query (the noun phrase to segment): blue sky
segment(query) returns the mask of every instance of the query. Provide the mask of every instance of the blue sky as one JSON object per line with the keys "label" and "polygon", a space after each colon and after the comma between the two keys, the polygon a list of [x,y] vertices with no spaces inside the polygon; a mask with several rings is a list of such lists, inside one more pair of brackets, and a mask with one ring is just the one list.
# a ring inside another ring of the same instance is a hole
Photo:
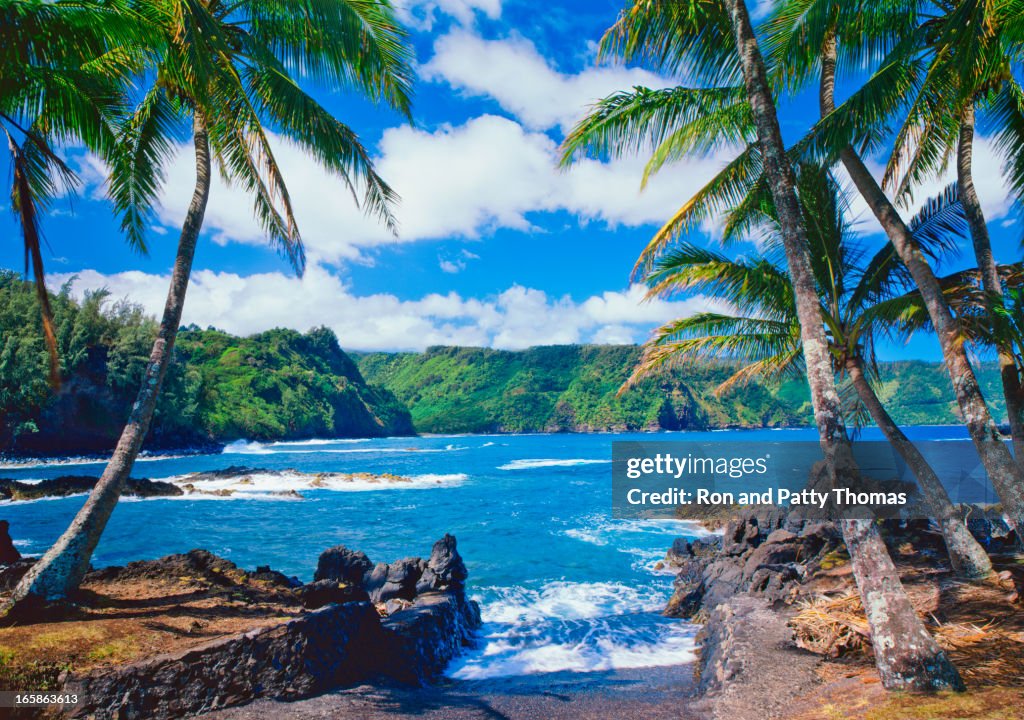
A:
{"label": "blue sky", "polygon": [[[345,189],[286,143],[278,148],[311,262],[301,281],[262,240],[251,218],[249,202],[241,192],[218,185],[213,190],[184,320],[246,334],[281,325],[303,330],[322,324],[333,327],[347,349],[417,349],[434,344],[464,344],[514,348],[546,343],[643,341],[654,324],[714,305],[701,296],[640,305],[641,289],[629,286],[629,268],[655,228],[730,157],[729,151],[675,165],[659,175],[644,194],[639,192],[640,161],[587,162],[568,174],[554,168],[558,141],[590,102],[619,88],[672,83],[642,69],[595,67],[594,46],[622,4],[605,0],[536,2],[524,0],[406,0],[401,4],[415,44],[421,78],[416,89],[414,127],[357,99],[312,87],[321,102],[356,129],[377,158],[380,171],[404,198],[398,209],[401,234],[397,241],[358,213]],[[86,185],[71,203],[60,203],[45,221],[48,267],[56,284],[76,275],[75,293],[100,286],[139,302],[154,314],[161,310],[179,224],[192,191],[193,171],[185,146],[171,169],[146,257],[131,252],[122,240],[103,196],[101,171],[94,160],[72,153]],[[1020,232],[1000,180],[998,162],[984,136],[977,151],[979,184],[1001,260],[1016,259]],[[0,218],[7,241],[0,248],[0,265],[20,269],[22,258],[14,218],[6,212]],[[817,111],[813,101],[790,101],[782,118],[785,131],[795,138]],[[921,337],[907,346],[889,346],[886,357],[937,357],[934,339]],[[869,240],[881,242],[872,218],[858,205]],[[714,228],[709,226],[692,239],[714,243]],[[936,178],[932,193],[946,182]]]}

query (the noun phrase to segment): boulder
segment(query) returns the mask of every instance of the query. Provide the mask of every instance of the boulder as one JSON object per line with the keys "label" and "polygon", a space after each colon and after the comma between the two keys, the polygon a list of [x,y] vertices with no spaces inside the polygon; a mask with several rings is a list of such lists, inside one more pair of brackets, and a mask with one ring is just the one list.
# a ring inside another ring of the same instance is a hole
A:
{"label": "boulder", "polygon": [[797,593],[810,565],[817,563],[841,544],[841,538],[834,524],[801,520],[797,523],[790,522],[784,511],[776,508],[758,507],[741,513],[725,525],[721,539],[703,538],[691,541],[680,538],[674,542],[665,559],[680,569],[673,586],[673,593],[663,614],[673,617],[689,618],[711,612],[737,594],[749,594],[762,597],[771,602],[789,600]]}
{"label": "boulder", "polygon": [[250,579],[267,583],[274,586],[289,588],[295,588],[301,586],[302,582],[295,577],[289,577],[278,571],[272,569],[268,566],[258,566],[255,571],[249,574]]}
{"label": "boulder", "polygon": [[35,557],[30,559],[24,559],[8,565],[0,566],[0,592],[11,592],[36,561]]}
{"label": "boulder", "polygon": [[9,522],[5,520],[0,520],[0,565],[11,565],[21,560],[21,555],[14,545],[9,533]]}
{"label": "boulder", "polygon": [[[8,479],[0,479],[0,497],[14,501],[32,500],[47,497],[62,497],[90,492],[99,479],[91,476],[61,476],[56,478],[45,479],[35,483],[29,483]],[[143,478],[130,478],[126,483],[123,494],[127,496],[148,497],[177,496],[184,495],[183,490],[173,483],[162,481],[155,481]]]}
{"label": "boulder", "polygon": [[307,609],[317,609],[329,604],[342,604],[352,602],[369,602],[369,596],[361,586],[350,584],[340,583],[334,580],[324,579],[305,584],[295,590],[302,604]]}
{"label": "boulder", "polygon": [[320,555],[314,576],[314,580],[329,580],[356,585],[362,584],[366,573],[373,568],[373,564],[365,553],[361,551],[352,551],[341,544],[325,551]]}
{"label": "boulder", "polygon": [[416,594],[432,591],[463,588],[468,574],[466,567],[457,550],[455,537],[446,533],[441,539],[435,542],[430,556],[422,573],[416,585]]}
{"label": "boulder", "polygon": [[675,539],[672,545],[666,554],[664,562],[671,566],[680,567],[694,556],[692,545],[687,539],[681,537]]}
{"label": "boulder", "polygon": [[397,598],[408,600],[414,599],[417,594],[417,586],[427,565],[421,558],[406,558],[389,564],[378,563],[368,575],[364,577],[363,587],[369,594],[371,601],[378,603]]}

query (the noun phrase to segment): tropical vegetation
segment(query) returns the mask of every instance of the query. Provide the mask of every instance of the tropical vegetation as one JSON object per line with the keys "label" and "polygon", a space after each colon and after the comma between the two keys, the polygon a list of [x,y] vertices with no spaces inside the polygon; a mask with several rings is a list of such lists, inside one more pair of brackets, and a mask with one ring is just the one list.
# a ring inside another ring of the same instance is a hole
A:
{"label": "tropical vegetation", "polygon": [[[875,349],[880,338],[907,324],[903,319],[921,306],[919,294],[909,290],[906,270],[888,243],[871,253],[853,232],[847,193],[827,169],[806,165],[799,167],[798,189],[834,373],[849,379],[853,409],[846,415],[868,414],[912,471],[942,534],[953,569],[963,577],[983,577],[991,574],[991,561],[971,533],[933,468],[885,409],[870,380],[879,371]],[[648,277],[649,297],[663,297],[691,291],[706,291],[713,297],[728,299],[735,312],[704,312],[668,323],[655,331],[626,387],[631,387],[668,365],[703,357],[737,357],[746,361],[717,391],[747,382],[752,378],[791,372],[802,363],[798,317],[780,250],[778,216],[771,202],[763,206],[742,205],[727,220],[731,228],[761,226],[761,254],[735,259],[685,243],[660,257]],[[954,186],[928,204],[911,223],[918,244],[933,260],[955,250],[956,234],[966,232]]]}
{"label": "tropical vegetation", "polygon": [[[417,433],[554,432],[625,431],[700,429],[804,427],[814,425],[809,392],[801,366],[778,377],[752,377],[744,384],[721,388],[742,366],[737,358],[704,358],[668,367],[622,394],[618,392],[642,358],[642,349],[632,345],[561,345],[513,351],[466,347],[432,347],[423,352],[352,354],[366,380],[387,389],[409,408]],[[917,361],[879,361],[873,387],[891,416],[900,425],[959,425],[956,402],[941,363]],[[987,393],[999,393],[999,374],[994,362],[979,366],[979,376]],[[866,414],[854,419],[866,425],[874,423]]]}
{"label": "tropical vegetation", "polygon": [[[368,378],[391,386],[424,426],[508,430],[696,426],[718,413],[779,424],[808,417],[819,432],[827,483],[844,485],[857,474],[848,426],[868,414],[913,468],[938,519],[955,565],[967,576],[988,571],[931,472],[899,429],[900,409],[873,354],[883,335],[932,332],[939,342],[948,391],[1015,531],[1024,533],[1024,308],[1020,266],[997,261],[973,176],[978,123],[991,127],[1012,190],[1024,201],[1024,94],[1020,79],[1024,49],[1024,0],[875,1],[778,0],[756,29],[745,0],[631,0],[600,44],[601,59],[644,66],[678,83],[665,89],[632,88],[599,101],[565,139],[563,160],[648,155],[644,181],[667,165],[714,150],[733,150],[734,158],[664,224],[640,255],[633,274],[657,295],[704,288],[733,302],[734,313],[705,313],[665,325],[642,352],[629,348],[538,348],[519,354],[442,347],[417,355],[367,356],[359,360]],[[144,442],[179,423],[210,436],[286,437],[337,432],[343,416],[366,434],[408,421],[395,399],[368,384],[329,331],[272,331],[241,340],[214,329],[179,331],[191,270],[211,191],[213,170],[248,193],[263,233],[299,274],[306,255],[273,137],[293,142],[359,196],[365,209],[393,231],[395,197],[354,132],[319,105],[299,79],[348,91],[409,116],[413,56],[388,0],[0,0],[0,124],[9,144],[12,202],[32,276],[39,323],[28,333],[26,289],[14,276],[0,276],[2,328],[12,328],[0,349],[4,431],[15,444],[44,430],[46,413],[77,387],[93,386],[118,408],[125,422],[103,476],[67,531],[22,579],[3,613],[66,598],[78,585]],[[128,244],[141,252],[167,164],[184,140],[195,152],[196,183],[181,231],[163,316],[155,323],[134,306],[94,292],[80,302],[46,292],[39,220],[51,201],[78,181],[57,150],[77,142],[101,158],[110,172],[106,185]],[[881,681],[887,689],[961,689],[961,676],[914,612],[875,522],[863,519],[839,520],[865,610]],[[846,192],[834,178],[841,167],[888,241],[869,250],[850,237]],[[779,120],[779,103],[809,89],[817,92],[819,117],[788,147]],[[687,243],[688,233],[707,220],[722,221],[723,242],[759,240],[758,254],[735,258]],[[901,216],[922,186],[955,162],[957,183],[912,222]],[[976,268],[941,277],[937,271],[957,233],[970,236]],[[998,393],[986,393],[976,355],[990,350],[996,359]],[[766,408],[774,393],[800,403],[793,411]],[[998,432],[999,402],[1008,414],[1012,449]],[[882,179],[875,178],[868,163],[880,154],[886,162]],[[694,392],[695,373],[716,392]]]}
{"label": "tropical vegetation", "polygon": [[[650,152],[647,175],[669,163],[716,148],[739,148],[735,159],[679,210],[655,236],[638,260],[636,274],[643,278],[695,222],[729,213],[742,217],[770,203],[787,274],[798,346],[806,372],[829,483],[842,483],[857,474],[837,386],[826,318],[823,314],[814,269],[815,259],[797,180],[797,163],[816,160],[823,168],[841,162],[887,234],[894,252],[913,280],[938,336],[959,405],[974,443],[1014,525],[1024,517],[1024,486],[1019,468],[1001,439],[968,357],[963,327],[954,319],[940,283],[913,233],[882,191],[858,153],[881,144],[888,134],[885,122],[900,106],[900,93],[915,81],[890,77],[887,83],[870,82],[837,110],[834,99],[837,66],[863,74],[866,65],[896,51],[895,63],[883,63],[878,73],[891,75],[891,65],[906,69],[918,47],[903,39],[918,20],[918,3],[836,3],[825,0],[792,0],[774,5],[767,32],[756,33],[745,0],[673,3],[662,0],[637,0],[629,4],[602,42],[601,55],[608,60],[635,62],[681,79],[680,86],[656,91],[638,87],[601,100],[565,140],[565,164],[586,156],[608,157]],[[867,616],[882,684],[888,688],[963,688],[959,673],[916,616],[875,526],[866,520],[840,521]],[[785,147],[776,105],[779,94],[798,88],[814,74],[820,74],[819,101],[822,118],[795,147]],[[918,40],[936,35],[934,26],[908,35]],[[950,22],[938,34],[952,36],[959,28]],[[768,56],[762,53],[761,43],[767,39]]]}
{"label": "tropical vegetation", "polygon": [[[238,439],[277,440],[316,437],[366,437],[409,434],[413,428],[407,409],[390,392],[365,382],[354,362],[341,350],[332,331],[322,328],[305,333],[276,329],[242,339],[218,330],[189,326],[180,331],[144,446],[147,450],[194,449]],[[49,298],[64,382],[56,390],[47,382],[48,358],[35,309],[35,295],[29,285],[10,272],[2,272],[0,282],[0,452],[66,454],[109,452],[115,445],[141,381],[158,323],[129,301],[112,299],[106,291],[87,293],[80,303],[71,298],[67,287]]]}
{"label": "tropical vegetation", "polygon": [[19,583],[4,609],[6,613],[42,600],[62,600],[81,583],[95,548],[148,433],[163,382],[171,362],[195,252],[210,194],[214,164],[224,179],[242,187],[252,196],[254,216],[268,236],[299,274],[304,270],[305,254],[288,189],[270,139],[271,128],[300,147],[338,178],[339,193],[359,188],[365,209],[393,229],[394,192],[375,172],[371,158],[353,131],[325,110],[297,81],[300,76],[352,92],[409,115],[412,55],[390,3],[343,0],[296,4],[285,0],[249,0],[235,4],[213,0],[132,0],[114,9],[129,12],[131,21],[145,29],[145,40],[117,45],[118,54],[139,59],[139,71],[124,80],[119,93],[131,109],[117,118],[117,142],[109,156],[109,193],[129,242],[141,245],[177,141],[184,134],[195,148],[196,184],[182,227],[165,307],[137,395],[113,455],[97,485],[67,530]]}

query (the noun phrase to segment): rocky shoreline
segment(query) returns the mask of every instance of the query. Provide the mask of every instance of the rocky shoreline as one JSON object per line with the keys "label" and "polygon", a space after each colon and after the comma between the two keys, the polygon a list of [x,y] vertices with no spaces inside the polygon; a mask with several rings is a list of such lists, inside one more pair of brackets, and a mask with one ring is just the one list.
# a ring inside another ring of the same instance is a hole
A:
{"label": "rocky shoreline", "polygon": [[[795,699],[820,697],[824,665],[846,650],[834,642],[814,646],[799,632],[800,612],[816,599],[834,595],[847,597],[856,595],[845,546],[835,524],[802,520],[773,505],[740,509],[720,528],[716,519],[704,519],[705,525],[721,533],[693,540],[678,538],[667,553],[663,566],[678,570],[664,615],[703,623],[697,638],[699,645],[693,709],[711,720],[794,717]],[[941,539],[923,522],[884,521],[884,533],[895,558],[913,557],[929,576],[955,585]],[[1015,537],[999,515],[971,506],[968,527],[993,553],[1015,553]],[[1015,604],[1021,597],[1016,576],[1003,571],[985,589]],[[872,683],[873,664],[866,658],[864,683]],[[932,587],[936,599],[941,593]]]}
{"label": "rocky shoreline", "polygon": [[[122,613],[110,614],[109,607],[146,608],[154,604],[145,594],[158,586],[170,598],[171,606],[161,606],[162,624],[150,617],[156,610],[143,612],[145,629],[167,625],[167,650],[78,670],[70,663],[52,663],[54,677],[39,679],[49,690],[79,695],[79,703],[62,711],[66,717],[169,719],[247,703],[258,698],[295,700],[361,682],[391,682],[419,688],[439,676],[450,661],[473,643],[480,620],[479,606],[465,595],[467,572],[453,536],[447,534],[434,544],[429,557],[374,563],[363,553],[337,545],[320,556],[314,581],[306,584],[263,566],[250,573],[203,550],[89,572],[82,587],[87,589],[74,606],[47,610],[46,629],[64,623],[72,635],[88,638],[90,622],[100,628],[122,620]],[[0,592],[11,587],[33,562],[11,556],[5,523],[0,529],[0,551],[8,551]],[[167,624],[192,617],[192,627],[213,631],[212,639],[198,644]],[[26,618],[16,626],[0,630],[0,644],[14,644],[19,636],[8,637],[3,633],[32,632],[32,619]],[[211,630],[226,617],[244,626],[248,616],[251,629],[225,634]],[[177,598],[194,598],[200,594],[211,599],[201,607],[175,605]],[[113,644],[108,642],[84,656],[92,658]],[[34,658],[24,667],[35,672],[41,667]],[[128,629],[129,648],[137,647]],[[102,594],[113,587],[122,592]]]}
{"label": "rocky shoreline", "polygon": [[[301,490],[342,489],[359,485],[365,486],[414,483],[414,478],[387,473],[356,472],[352,473],[322,472],[309,473],[291,469],[264,469],[245,466],[231,466],[219,470],[196,472],[169,480],[153,480],[146,478],[129,478],[122,495],[142,498],[196,496],[231,497],[237,494],[257,493],[302,499]],[[66,475],[33,482],[26,482],[0,477],[0,501],[16,502],[81,495],[90,492],[98,480],[96,476],[76,475]],[[279,486],[290,485],[286,489]]]}

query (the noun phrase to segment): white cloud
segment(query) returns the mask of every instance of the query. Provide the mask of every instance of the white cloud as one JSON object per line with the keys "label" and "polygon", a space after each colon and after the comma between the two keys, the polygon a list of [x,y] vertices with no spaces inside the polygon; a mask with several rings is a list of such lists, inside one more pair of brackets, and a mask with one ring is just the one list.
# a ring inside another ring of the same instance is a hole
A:
{"label": "white cloud", "polygon": [[[438,343],[516,349],[542,344],[643,341],[652,327],[668,320],[723,305],[700,296],[678,301],[657,300],[642,304],[643,288],[635,285],[623,291],[608,291],[578,302],[567,296],[553,298],[543,291],[514,285],[498,295],[484,299],[464,298],[455,293],[427,295],[417,300],[402,300],[391,294],[356,296],[338,277],[319,265],[312,265],[302,279],[277,272],[246,276],[206,270],[193,272],[182,322],[217,327],[243,336],[278,326],[304,331],[323,324],[333,328],[346,350],[418,350]],[[162,310],[169,277],[133,271],[109,275],[86,269],[78,273],[72,292],[79,296],[86,290],[107,287],[114,298],[127,297],[155,315]],[[49,281],[56,287],[70,279],[72,274],[52,274]]]}
{"label": "white cloud", "polygon": [[[987,222],[991,223],[1008,217],[1013,207],[1014,197],[1002,172],[1003,162],[995,147],[994,141],[981,135],[976,135],[973,156],[973,179]],[[933,177],[915,188],[912,200],[906,208],[898,207],[902,217],[909,221],[923,206],[928,200],[937,196],[951,183],[957,179],[955,160],[942,175]],[[863,198],[856,191],[845,170],[839,165],[839,172],[853,192],[852,215],[859,220],[858,228],[863,232],[870,234],[882,233],[881,229]],[[868,159],[867,164],[876,179],[881,182],[885,169],[884,160]]]}
{"label": "white cloud", "polygon": [[451,16],[465,26],[473,25],[477,12],[492,20],[500,18],[502,6],[501,0],[399,0],[395,3],[400,19],[406,24],[418,29],[429,31],[437,20],[439,14]]}
{"label": "white cloud", "polygon": [[519,36],[500,40],[487,40],[469,31],[457,29],[439,38],[435,43],[433,58],[420,70],[424,78],[446,82],[454,88],[474,96],[491,98],[531,129],[543,130],[558,127],[565,131],[584,115],[589,105],[615,91],[627,89],[637,85],[659,88],[673,84],[653,73],[639,68],[607,67],[594,67],[572,75],[559,72],[540,53],[532,42]]}
{"label": "white cloud", "polygon": [[[598,220],[612,227],[661,223],[723,166],[731,152],[678,164],[662,171],[642,194],[639,189],[643,163],[639,158],[606,163],[587,159],[564,172],[557,168],[558,144],[544,132],[532,132],[508,118],[485,114],[458,126],[443,126],[431,131],[402,126],[386,130],[379,145],[378,170],[403,198],[397,210],[401,242],[453,238],[478,238],[501,228],[533,231],[530,213],[567,211],[584,222]],[[359,259],[361,250],[397,241],[376,222],[361,215],[341,181],[314,164],[299,147],[275,136],[271,142],[286,179],[310,260],[330,262]],[[241,188],[227,186],[216,174],[204,226],[221,243],[264,244],[265,238],[253,218],[251,199]],[[192,151],[183,146],[170,166],[158,213],[161,224],[174,228],[181,224],[195,184]]]}
{"label": "white cloud", "polygon": [[466,268],[468,261],[477,259],[481,256],[464,249],[454,258],[448,258],[439,256],[439,267],[443,272],[451,274],[457,274]]}

